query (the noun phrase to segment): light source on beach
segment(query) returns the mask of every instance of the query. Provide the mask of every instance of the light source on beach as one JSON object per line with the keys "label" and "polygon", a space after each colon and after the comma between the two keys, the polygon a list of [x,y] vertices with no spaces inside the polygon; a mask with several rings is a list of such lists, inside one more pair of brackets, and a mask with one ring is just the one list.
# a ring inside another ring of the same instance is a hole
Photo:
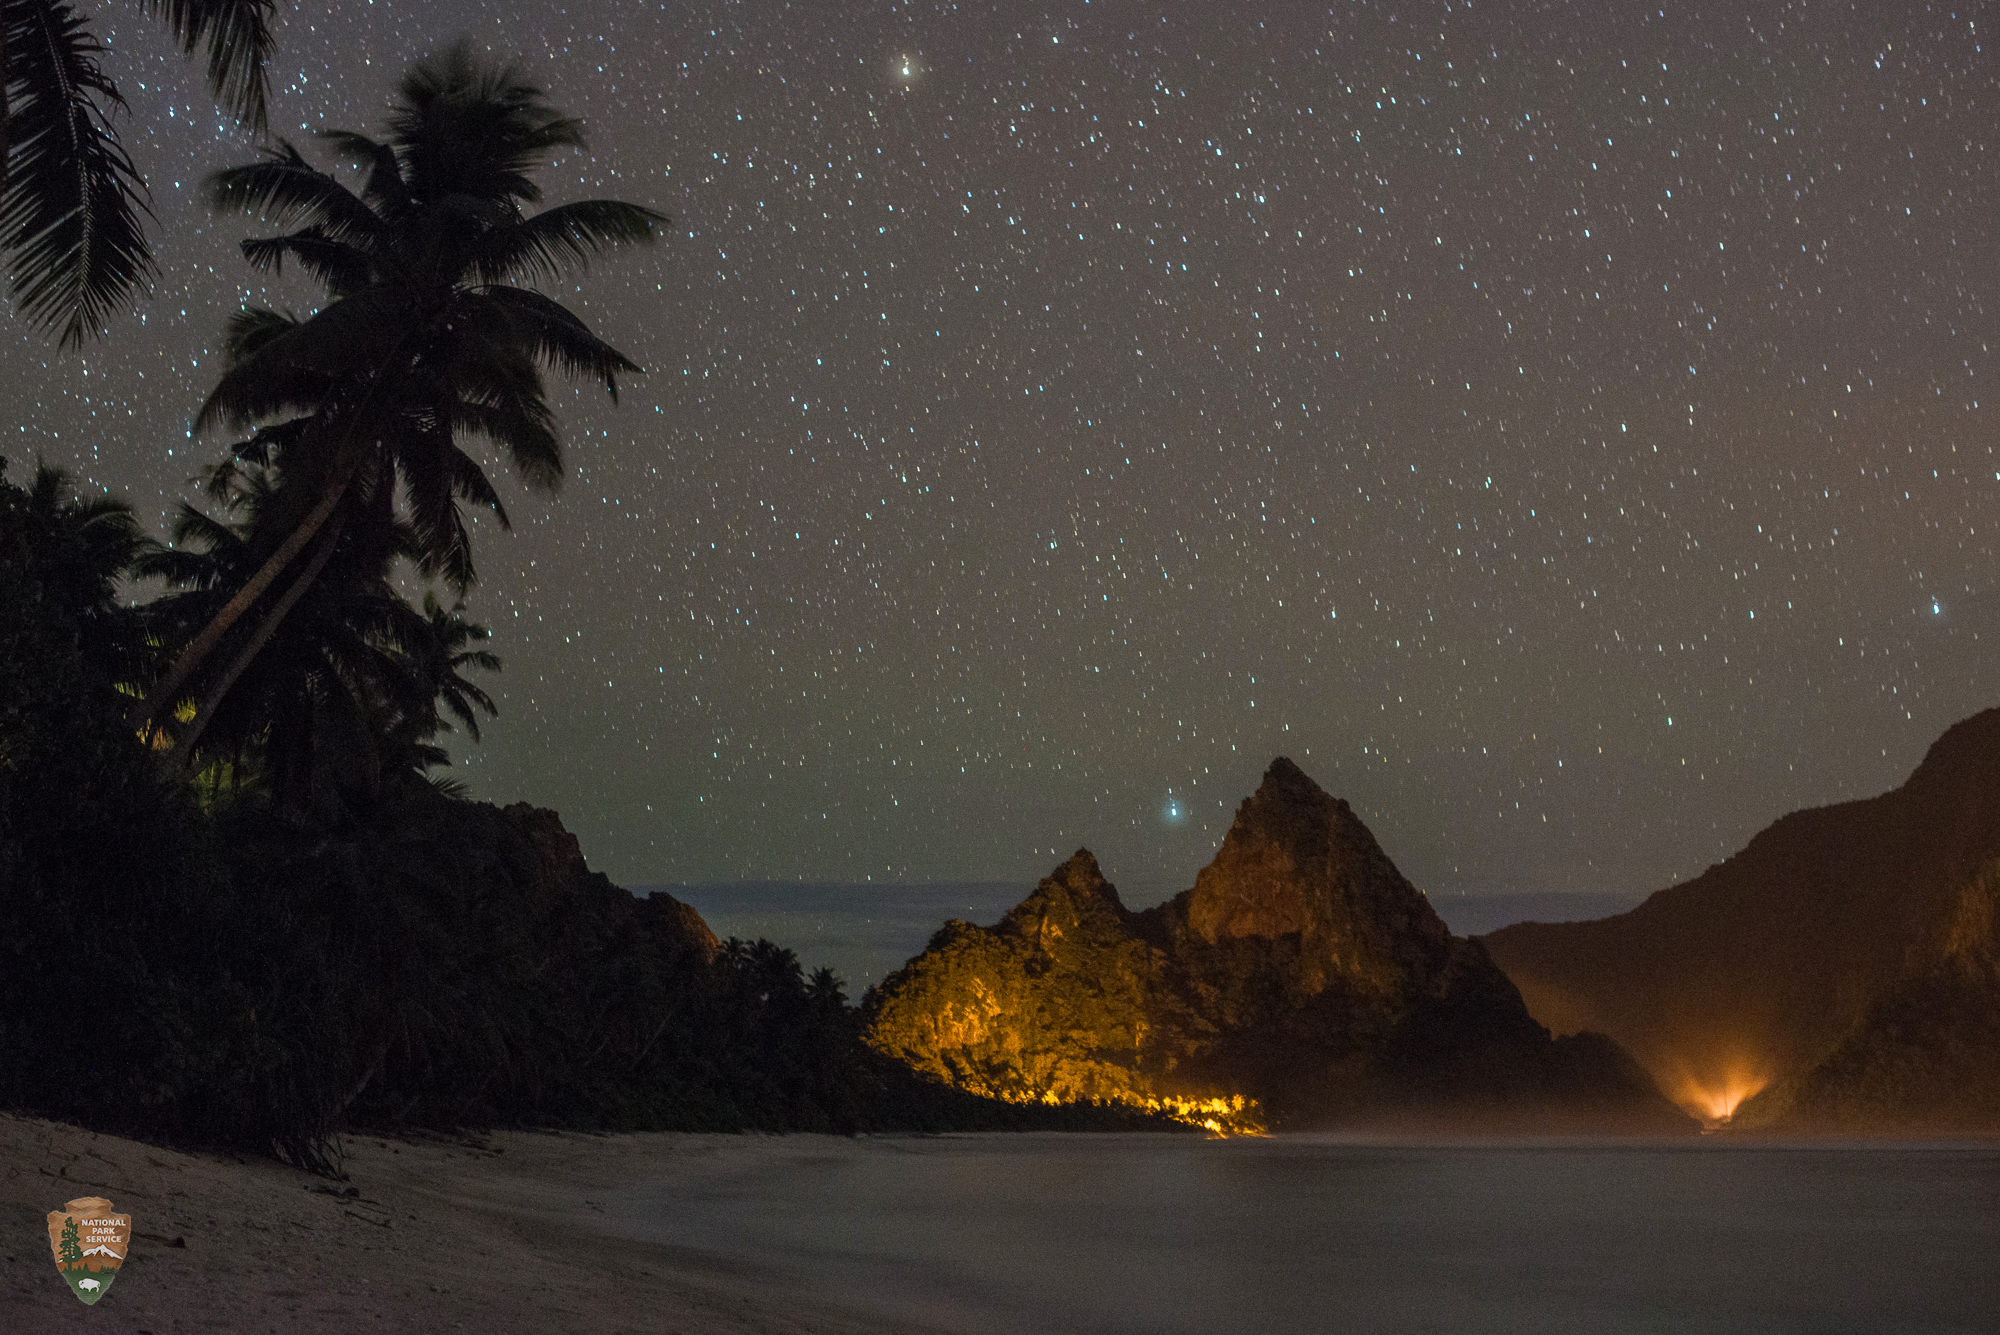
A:
{"label": "light source on beach", "polygon": [[1768,1078],[1755,1063],[1743,1058],[1734,1058],[1720,1067],[1700,1074],[1684,1069],[1674,1094],[1675,1100],[1701,1120],[1705,1130],[1715,1130],[1729,1123],[1742,1103],[1762,1090],[1768,1082]]}

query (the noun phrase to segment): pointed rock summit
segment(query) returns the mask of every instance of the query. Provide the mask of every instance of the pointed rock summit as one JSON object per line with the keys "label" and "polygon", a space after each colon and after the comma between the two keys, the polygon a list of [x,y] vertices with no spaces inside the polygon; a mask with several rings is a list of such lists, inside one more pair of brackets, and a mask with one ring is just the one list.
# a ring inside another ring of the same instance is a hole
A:
{"label": "pointed rock summit", "polygon": [[1431,978],[1450,956],[1451,934],[1424,897],[1401,875],[1345,801],[1331,797],[1288,758],[1274,760],[1256,792],[1243,803],[1214,861],[1200,872],[1183,908],[1187,928],[1211,946],[1229,939],[1300,937],[1303,985],[1316,992],[1336,975],[1355,987],[1388,993]]}
{"label": "pointed rock summit", "polygon": [[1192,1121],[1228,1127],[1370,1121],[1408,1114],[1667,1132],[1692,1129],[1617,1046],[1594,1034],[1553,1042],[1478,943],[1455,938],[1344,801],[1329,796],[1289,759],[1278,758],[1240,809],[1215,858],[1186,893],[1143,913],[1128,911],[1088,850],[1078,850],[992,928],[954,920],[869,999],[867,1019],[870,1044],[960,1088],[1018,1101],[1096,1100],[1167,1109]]}

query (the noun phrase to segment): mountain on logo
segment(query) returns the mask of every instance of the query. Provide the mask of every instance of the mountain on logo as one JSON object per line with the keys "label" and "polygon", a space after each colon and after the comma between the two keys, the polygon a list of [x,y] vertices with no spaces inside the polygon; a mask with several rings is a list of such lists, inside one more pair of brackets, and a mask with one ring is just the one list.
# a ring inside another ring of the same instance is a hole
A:
{"label": "mountain on logo", "polygon": [[108,1246],[101,1245],[83,1250],[83,1255],[87,1257],[93,1255],[101,1255],[118,1260],[122,1260],[121,1254],[112,1250]]}

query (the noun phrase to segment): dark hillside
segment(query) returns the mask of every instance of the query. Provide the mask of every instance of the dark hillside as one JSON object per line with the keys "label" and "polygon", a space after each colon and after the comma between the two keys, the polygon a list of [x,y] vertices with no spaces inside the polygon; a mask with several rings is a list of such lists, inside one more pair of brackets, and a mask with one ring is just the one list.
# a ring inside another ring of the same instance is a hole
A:
{"label": "dark hillside", "polygon": [[[2000,858],[2000,711],[1987,711],[1947,730],[1904,786],[1879,797],[1789,814],[1755,837],[1741,852],[1688,883],[1660,891],[1630,912],[1594,922],[1515,925],[1484,938],[1494,958],[1515,982],[1535,1016],[1558,1033],[1594,1028],[1618,1038],[1682,1103],[1721,1113],[1765,1085],[1795,1081],[1842,1050],[1853,1070],[1862,1029],[1890,1024],[1886,1016],[1928,988],[1957,989],[1977,971],[1941,970],[1950,937],[1976,887],[1987,882]],[[1975,1010],[1967,1019],[1992,1027],[1992,1016]],[[1985,1053],[2000,1067],[2000,1049]]]}

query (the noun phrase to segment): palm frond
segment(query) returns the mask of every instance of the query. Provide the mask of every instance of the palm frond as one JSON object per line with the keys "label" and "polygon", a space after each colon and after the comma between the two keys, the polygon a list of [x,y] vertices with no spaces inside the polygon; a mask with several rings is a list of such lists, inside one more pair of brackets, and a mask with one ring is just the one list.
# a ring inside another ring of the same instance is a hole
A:
{"label": "palm frond", "polygon": [[[469,799],[471,791],[468,785],[461,780],[445,775],[436,775],[425,773],[422,780],[433,793],[442,798],[457,801]],[[448,756],[440,748],[433,748],[439,758],[430,764],[449,764]],[[427,764],[420,767],[427,769],[431,766]]]}
{"label": "palm frond", "polygon": [[299,323],[298,319],[289,313],[261,307],[247,307],[226,319],[223,345],[225,361],[234,364],[254,355],[269,342],[295,329]]}
{"label": "palm frond", "polygon": [[103,597],[109,599],[112,582],[153,545],[137,524],[131,504],[111,495],[77,496],[71,474],[38,458],[36,469],[27,489],[29,512],[51,532],[59,534],[70,550],[66,560],[72,575],[84,583],[101,589]]}
{"label": "palm frond", "polygon": [[[220,576],[212,559],[206,552],[163,547],[147,555],[135,568],[135,575],[160,579],[169,585],[180,587],[196,587],[203,581],[210,581]],[[176,595],[169,595],[148,605],[149,614],[156,611]],[[205,600],[200,619],[205,620],[212,608],[208,604],[211,600]]]}
{"label": "palm frond", "polygon": [[257,428],[247,439],[230,446],[233,458],[245,464],[266,468],[282,461],[287,451],[302,443],[309,432],[319,421],[318,416],[303,416]]}
{"label": "palm frond", "polygon": [[385,225],[361,200],[333,177],[311,166],[291,143],[280,140],[277,146],[265,149],[261,161],[216,171],[203,182],[203,195],[212,208],[260,215],[281,226],[295,220],[338,242],[364,245],[378,237]]}
{"label": "palm frond", "polygon": [[355,166],[368,166],[374,162],[378,154],[385,146],[373,139],[358,132],[335,128],[323,128],[314,132],[319,139],[331,146],[337,156]]}
{"label": "palm frond", "polygon": [[[197,414],[193,425],[197,435],[221,427],[244,429],[277,419],[323,411],[360,378],[383,372],[406,331],[400,327],[401,295],[374,287],[335,301],[314,315],[261,339],[244,355],[233,360]],[[232,337],[238,321],[256,319],[266,328],[273,313],[244,313],[232,318]]]}
{"label": "palm frond", "polygon": [[642,374],[643,368],[594,335],[580,319],[562,305],[535,291],[503,286],[480,288],[460,299],[468,305],[483,305],[499,316],[505,327],[539,362],[566,376],[594,378],[602,383],[616,403],[618,390],[616,377],[619,372]]}
{"label": "palm frond", "polygon": [[457,409],[457,422],[461,430],[486,437],[507,454],[525,484],[539,491],[556,492],[562,481],[562,451],[552,414],[542,401],[511,398],[497,402],[462,400]]}
{"label": "palm frond", "polygon": [[254,268],[281,275],[287,255],[334,296],[345,296],[364,287],[372,274],[373,264],[365,251],[350,244],[334,240],[317,228],[308,228],[299,232],[264,238],[249,238],[240,243],[241,251]]}
{"label": "palm frond", "polygon": [[0,251],[8,255],[11,281],[19,308],[31,319],[59,332],[61,346],[78,346],[86,334],[102,333],[113,307],[123,302],[154,271],[141,217],[150,215],[140,174],[110,129],[109,113],[125,104],[94,58],[104,50],[70,6],[57,0],[18,2],[6,5],[9,161],[4,198],[0,196]]}
{"label": "palm frond", "polygon": [[480,739],[478,713],[497,718],[498,706],[484,690],[464,677],[464,670],[499,671],[502,664],[497,656],[484,650],[463,650],[465,644],[482,642],[491,636],[486,627],[466,619],[463,599],[449,609],[442,607],[433,593],[426,592],[421,617],[426,632],[427,672],[435,697],[452,716],[458,719],[475,742]]}
{"label": "palm frond", "polygon": [[67,471],[38,459],[36,469],[27,489],[27,501],[30,512],[45,522],[52,521],[71,491],[71,480]]}
{"label": "palm frond", "polygon": [[243,467],[237,455],[232,451],[231,456],[205,469],[199,471],[191,481],[197,484],[201,491],[212,498],[220,500],[234,494],[239,487]]}
{"label": "palm frond", "polygon": [[228,524],[183,501],[178,508],[170,533],[177,549],[198,549],[207,556],[232,551],[242,546],[245,540]]}
{"label": "palm frond", "polygon": [[330,396],[340,387],[332,379],[313,368],[288,365],[282,358],[257,356],[245,359],[225,371],[196,415],[193,425],[195,435],[206,435],[219,429],[245,430],[326,410]]}
{"label": "palm frond", "polygon": [[481,237],[471,259],[471,271],[481,282],[494,283],[520,279],[556,279],[571,267],[586,267],[593,257],[612,247],[625,244],[649,244],[656,239],[655,228],[672,224],[668,216],[640,206],[607,199],[570,202],[545,210],[510,227],[494,229]]}
{"label": "palm frond", "polygon": [[470,539],[455,501],[455,471],[451,457],[460,453],[452,442],[451,422],[435,418],[398,451],[398,459],[404,479],[404,497],[411,523],[423,553],[417,568],[427,578],[443,575],[462,591],[476,579],[471,557]]}
{"label": "palm frond", "polygon": [[485,507],[493,513],[503,529],[511,529],[511,520],[500,497],[478,463],[462,451],[454,447],[450,461],[453,492],[459,499]]}
{"label": "palm frond", "polygon": [[264,71],[275,46],[273,0],[148,0],[147,9],[165,21],[188,55],[206,43],[208,80],[217,99],[241,120],[260,132],[266,124],[268,87]]}
{"label": "palm frond", "polygon": [[410,210],[410,192],[394,148],[356,132],[337,129],[325,129],[316,133],[334,147],[336,152],[351,162],[368,170],[361,197],[385,219],[396,221],[406,217]]}

